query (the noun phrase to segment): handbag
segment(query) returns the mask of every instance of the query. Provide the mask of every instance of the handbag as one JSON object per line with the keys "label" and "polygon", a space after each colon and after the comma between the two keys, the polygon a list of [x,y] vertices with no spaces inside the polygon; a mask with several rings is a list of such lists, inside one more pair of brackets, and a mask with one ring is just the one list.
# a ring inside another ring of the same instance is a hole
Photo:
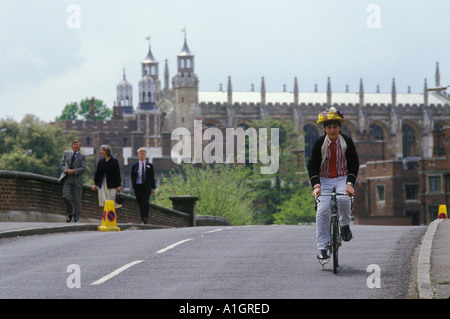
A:
{"label": "handbag", "polygon": [[123,205],[124,198],[121,194],[119,190],[116,194],[115,200],[117,204],[121,205],[122,203]]}

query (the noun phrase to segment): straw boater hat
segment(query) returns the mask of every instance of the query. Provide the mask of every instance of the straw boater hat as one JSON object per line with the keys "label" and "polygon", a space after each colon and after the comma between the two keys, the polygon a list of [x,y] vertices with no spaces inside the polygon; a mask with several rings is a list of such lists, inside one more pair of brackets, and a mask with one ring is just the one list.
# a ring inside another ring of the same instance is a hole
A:
{"label": "straw boater hat", "polygon": [[341,123],[341,124],[345,122],[344,115],[342,111],[338,109],[337,111],[335,108],[336,107],[332,107],[327,111],[322,112],[318,115],[318,119],[317,124],[321,124],[324,125],[329,122],[332,121],[337,121]]}

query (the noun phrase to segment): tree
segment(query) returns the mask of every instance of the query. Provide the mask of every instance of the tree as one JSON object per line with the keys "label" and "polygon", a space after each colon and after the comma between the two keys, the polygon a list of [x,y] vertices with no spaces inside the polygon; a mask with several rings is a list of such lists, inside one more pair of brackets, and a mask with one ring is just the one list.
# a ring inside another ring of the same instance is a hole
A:
{"label": "tree", "polygon": [[311,189],[306,186],[302,186],[287,200],[277,207],[277,212],[273,215],[275,224],[284,224],[295,225],[301,223],[311,223],[315,221],[315,212],[314,208],[313,199],[311,195]]}
{"label": "tree", "polygon": [[273,128],[279,128],[279,169],[275,174],[265,175],[260,173],[259,167],[261,164],[253,164],[253,177],[254,182],[253,187],[259,195],[258,199],[259,213],[255,222],[266,224],[272,224],[274,221],[274,214],[279,211],[279,207],[291,199],[298,189],[303,186],[304,181],[305,167],[300,167],[293,152],[301,147],[297,134],[292,123],[279,119],[267,119],[263,120],[255,120],[249,124],[251,127],[260,128],[268,128],[268,132]]}
{"label": "tree", "polygon": [[15,146],[16,142],[16,138],[18,135],[20,131],[19,123],[11,119],[7,119],[5,120],[1,119],[0,122],[0,155],[9,151]]}
{"label": "tree", "polygon": [[61,171],[59,165],[63,151],[70,148],[70,142],[77,137],[77,133],[64,133],[60,127],[48,124],[40,120],[35,116],[30,114],[25,116],[20,123],[10,119],[6,120],[0,120],[0,169],[35,173],[48,176],[59,177]]}
{"label": "tree", "polygon": [[[94,116],[95,116],[94,120],[107,120],[111,118],[112,114],[112,110],[107,107],[105,103],[104,105],[103,100],[91,98],[94,99]],[[80,102],[80,107],[78,113],[80,115],[85,119],[88,120],[92,120],[90,112],[91,106],[91,99],[87,98]]]}
{"label": "tree", "polygon": [[112,110],[107,107],[102,100],[93,98],[92,99],[86,98],[79,103],[75,102],[70,103],[65,106],[60,116],[55,119],[56,121],[69,120],[77,120],[79,114],[83,120],[91,120],[91,100],[94,99],[94,120],[107,120],[111,118],[112,114]]}
{"label": "tree", "polygon": [[63,110],[61,115],[55,119],[56,121],[71,120],[77,120],[77,114],[79,110],[79,107],[77,102],[74,102],[67,104]]}
{"label": "tree", "polygon": [[258,194],[250,187],[251,183],[248,169],[243,165],[232,167],[228,165],[215,165],[214,167],[206,165],[199,167],[189,164],[182,166],[181,170],[177,171],[172,171],[169,178],[163,178],[163,181],[157,192],[155,202],[162,206],[171,207],[171,203],[169,197],[175,195],[189,195],[198,196],[197,207],[197,214],[206,215],[218,216],[227,218],[232,224],[239,225],[247,224],[252,222],[253,203]]}

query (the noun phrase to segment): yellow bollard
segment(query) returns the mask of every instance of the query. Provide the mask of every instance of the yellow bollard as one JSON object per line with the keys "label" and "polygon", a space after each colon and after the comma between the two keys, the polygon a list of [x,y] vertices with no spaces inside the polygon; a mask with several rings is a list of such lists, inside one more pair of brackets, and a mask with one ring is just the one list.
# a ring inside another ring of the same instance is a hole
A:
{"label": "yellow bollard", "polygon": [[114,205],[114,201],[107,200],[105,204],[102,217],[102,225],[98,227],[98,230],[103,231],[120,231],[120,228],[118,227],[117,226],[115,209]]}
{"label": "yellow bollard", "polygon": [[447,214],[447,210],[446,205],[440,205],[439,208],[438,215],[438,219],[446,219],[448,218]]}

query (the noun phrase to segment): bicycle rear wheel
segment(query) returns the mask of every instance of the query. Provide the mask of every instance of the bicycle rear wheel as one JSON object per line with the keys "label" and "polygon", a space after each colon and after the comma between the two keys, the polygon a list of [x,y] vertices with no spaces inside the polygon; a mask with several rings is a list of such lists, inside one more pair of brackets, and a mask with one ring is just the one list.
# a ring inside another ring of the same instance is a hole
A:
{"label": "bicycle rear wheel", "polygon": [[331,224],[332,224],[331,229],[331,245],[333,261],[333,271],[335,275],[337,273],[337,269],[339,266],[338,259],[339,239],[339,227],[337,217],[332,217]]}

